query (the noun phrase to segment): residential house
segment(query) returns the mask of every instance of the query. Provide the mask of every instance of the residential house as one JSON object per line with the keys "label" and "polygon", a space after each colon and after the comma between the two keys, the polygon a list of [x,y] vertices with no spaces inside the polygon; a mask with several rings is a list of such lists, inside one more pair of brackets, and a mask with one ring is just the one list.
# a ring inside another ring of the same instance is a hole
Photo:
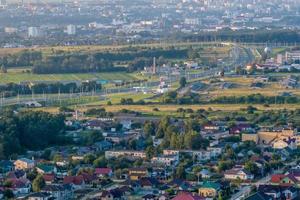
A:
{"label": "residential house", "polygon": [[253,128],[252,127],[250,124],[242,123],[240,124],[238,124],[230,128],[229,133],[233,135],[238,135],[242,133],[255,133],[255,129]]}
{"label": "residential house", "polygon": [[125,192],[119,188],[117,188],[107,191],[106,190],[102,191],[100,198],[100,200],[121,200],[125,199],[123,198],[125,194]]}
{"label": "residential house", "polygon": [[179,158],[178,156],[156,156],[151,159],[151,163],[156,164],[160,164],[166,166],[176,166],[178,164]]}
{"label": "residential house", "polygon": [[95,147],[96,151],[103,151],[111,149],[113,146],[111,142],[104,140],[100,142],[96,142],[93,146]]}
{"label": "residential house", "polygon": [[32,160],[26,158],[23,158],[19,159],[14,162],[15,168],[17,170],[26,170],[33,169],[35,166],[35,162],[36,161]]}
{"label": "residential house", "polygon": [[47,185],[43,188],[42,188],[41,192],[44,192],[50,194],[51,197],[57,200],[65,200],[72,199],[73,197],[73,191],[72,186],[67,184],[63,185],[59,184],[60,185]]}
{"label": "residential house", "polygon": [[206,179],[210,178],[212,174],[209,170],[205,169],[202,169],[200,172],[201,178]]}
{"label": "residential house", "polygon": [[163,155],[168,156],[170,155],[175,156],[179,156],[180,151],[178,150],[165,150],[167,149],[163,150]]}
{"label": "residential house", "polygon": [[182,192],[180,193],[173,198],[172,200],[204,200],[207,198],[203,197],[200,197],[199,195],[186,192]]}
{"label": "residential house", "polygon": [[133,160],[136,159],[145,159],[146,157],[146,153],[142,151],[128,151],[124,150],[122,151],[106,151],[105,153],[105,157],[106,159],[117,158],[121,156],[123,156]]}
{"label": "residential house", "polygon": [[156,178],[150,177],[141,177],[140,179],[139,177],[138,183],[140,184],[141,188],[149,190],[153,190],[151,189],[158,187],[159,183],[160,184],[158,180]]}
{"label": "residential house", "polygon": [[259,185],[257,191],[265,194],[270,196],[274,199],[282,199],[295,200],[300,198],[298,189],[292,186],[288,186],[272,185]]}
{"label": "residential house", "polygon": [[43,174],[50,174],[55,173],[53,174],[57,173],[57,170],[55,166],[53,165],[42,164],[38,164],[36,167],[38,173]]}
{"label": "residential house", "polygon": [[9,172],[14,170],[14,166],[13,162],[12,162],[8,160],[1,160],[0,163],[0,175],[1,173],[5,174]]}
{"label": "residential house", "polygon": [[283,149],[288,148],[292,150],[294,150],[298,147],[297,146],[296,138],[284,138],[282,139],[276,139],[278,140],[274,141],[273,146],[274,149]]}
{"label": "residential house", "polygon": [[51,195],[48,193],[42,192],[39,192],[31,194],[26,197],[27,200],[49,200],[51,199]]}
{"label": "residential house", "polygon": [[20,195],[29,194],[31,190],[31,183],[28,179],[24,178],[16,179],[18,178],[14,178],[12,179],[7,179],[11,184],[10,190],[11,189],[13,191],[14,195]]}
{"label": "residential house", "polygon": [[84,186],[85,184],[84,179],[85,178],[81,175],[77,176],[68,176],[64,177],[63,182],[63,184],[70,184],[72,185],[74,189],[82,189]]}
{"label": "residential house", "polygon": [[222,186],[218,183],[214,182],[204,182],[202,186],[199,189],[199,195],[203,197],[214,198],[217,196],[219,191],[220,191],[221,187]]}
{"label": "residential house", "polygon": [[254,175],[250,174],[249,172],[244,169],[240,168],[232,168],[234,169],[226,170],[224,174],[225,179],[232,180],[240,179],[244,181],[248,180],[252,180],[254,179]]}
{"label": "residential house", "polygon": [[143,200],[157,200],[158,197],[156,195],[152,194],[147,194],[143,196],[142,199]]}
{"label": "residential house", "polygon": [[128,172],[130,180],[138,180],[143,177],[147,177],[148,176],[148,172],[146,168],[132,168],[128,169]]}
{"label": "residential house", "polygon": [[124,141],[126,142],[137,137],[138,133],[135,132],[131,132],[126,134],[124,133],[103,133],[103,135],[107,141],[118,144],[119,143]]}
{"label": "residential house", "polygon": [[46,184],[51,184],[55,182],[56,178],[55,174],[43,174],[43,178]]}
{"label": "residential house", "polygon": [[96,168],[94,173],[95,173],[96,176],[100,178],[105,177],[110,177],[114,174],[113,173],[111,168]]}
{"label": "residential house", "polygon": [[245,200],[273,200],[273,199],[272,197],[261,192],[257,192],[252,195],[246,198]]}

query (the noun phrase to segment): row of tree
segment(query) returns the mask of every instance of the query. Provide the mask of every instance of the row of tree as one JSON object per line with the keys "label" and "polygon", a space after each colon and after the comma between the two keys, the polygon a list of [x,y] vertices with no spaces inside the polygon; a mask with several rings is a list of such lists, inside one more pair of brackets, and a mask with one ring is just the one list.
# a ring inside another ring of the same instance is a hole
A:
{"label": "row of tree", "polygon": [[38,94],[56,94],[60,92],[61,93],[75,93],[84,92],[99,91],[103,88],[101,84],[96,82],[97,81],[90,81],[88,82],[82,82],[79,86],[75,83],[69,83],[65,84],[61,83],[38,83],[31,86],[29,86],[31,85],[10,83],[6,85],[0,85],[0,94],[1,94],[5,97],[10,97],[15,96],[19,94],[20,95],[33,94],[31,93]]}
{"label": "row of tree", "polygon": [[27,150],[38,150],[43,149],[49,146],[53,146],[66,143],[64,135],[65,126],[64,122],[65,118],[61,115],[53,115],[48,113],[42,112],[36,112],[28,111],[24,112],[16,113],[12,111],[4,111],[0,116],[0,159],[8,158],[12,155],[21,153]]}

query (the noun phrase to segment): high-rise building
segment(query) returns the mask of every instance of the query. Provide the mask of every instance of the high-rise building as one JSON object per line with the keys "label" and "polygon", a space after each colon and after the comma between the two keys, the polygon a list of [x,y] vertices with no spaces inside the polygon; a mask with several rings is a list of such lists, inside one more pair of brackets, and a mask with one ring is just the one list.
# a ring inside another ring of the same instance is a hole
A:
{"label": "high-rise building", "polygon": [[40,36],[40,32],[38,28],[36,27],[29,27],[28,30],[28,36],[31,37],[39,37]]}
{"label": "high-rise building", "polygon": [[68,25],[67,28],[67,34],[70,35],[75,35],[76,33],[76,26],[74,25]]}
{"label": "high-rise building", "polygon": [[0,5],[5,6],[3,5],[7,5],[7,4],[6,0],[1,0],[0,3]]}

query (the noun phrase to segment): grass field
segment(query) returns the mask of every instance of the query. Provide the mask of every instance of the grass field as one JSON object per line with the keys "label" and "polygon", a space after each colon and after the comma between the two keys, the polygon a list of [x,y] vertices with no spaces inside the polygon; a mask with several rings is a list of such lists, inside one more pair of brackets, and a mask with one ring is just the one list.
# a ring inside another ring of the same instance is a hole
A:
{"label": "grass field", "polygon": [[65,74],[47,74],[43,75],[27,73],[24,73],[16,71],[10,71],[7,73],[0,73],[0,84],[13,83],[17,83],[29,81],[49,81],[53,82],[60,81],[79,81],[90,80],[97,79],[95,80],[115,81],[122,80],[124,81],[137,80],[144,77],[137,76],[136,74],[132,74],[123,72],[117,73],[87,73]]}
{"label": "grass field", "polygon": [[[0,57],[3,56],[10,54],[14,54],[20,52],[24,50],[31,50],[40,51],[44,53],[44,54],[48,54],[54,51],[76,52],[91,52],[108,51],[118,50],[131,47],[149,48],[153,48],[180,47],[201,46],[209,47],[210,46],[217,46],[221,44],[218,42],[178,42],[176,43],[154,43],[144,44],[122,45],[94,45],[84,46],[86,45],[78,46],[64,46],[46,47],[24,48],[0,48]],[[233,45],[230,43],[224,46],[228,46]],[[223,47],[224,50],[228,48],[224,47]]]}

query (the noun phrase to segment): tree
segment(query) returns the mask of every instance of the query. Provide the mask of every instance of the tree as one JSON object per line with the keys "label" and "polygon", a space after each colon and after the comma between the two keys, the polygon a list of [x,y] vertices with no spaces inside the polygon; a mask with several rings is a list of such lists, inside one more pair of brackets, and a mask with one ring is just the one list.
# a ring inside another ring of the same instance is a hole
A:
{"label": "tree", "polygon": [[258,166],[253,162],[251,161],[249,161],[245,163],[245,170],[246,170],[253,174],[258,174],[259,170]]}
{"label": "tree", "polygon": [[45,186],[45,182],[43,177],[42,175],[38,175],[33,181],[32,186],[33,191],[36,192],[40,192],[43,187]]}
{"label": "tree", "polygon": [[218,195],[218,200],[223,200],[223,197],[222,192],[219,192]]}
{"label": "tree", "polygon": [[143,128],[145,137],[147,137],[155,135],[155,124],[151,121],[152,122],[147,122],[145,123]]}
{"label": "tree", "polygon": [[181,88],[184,88],[186,86],[187,82],[186,78],[185,77],[181,77],[179,83]]}
{"label": "tree", "polygon": [[154,155],[155,154],[155,150],[153,146],[148,146],[146,149],[146,155],[147,159],[151,159]]}
{"label": "tree", "polygon": [[3,66],[2,64],[1,69],[2,74],[3,73],[7,73],[7,70],[4,64]]}
{"label": "tree", "polygon": [[104,156],[100,156],[100,157],[95,160],[94,159],[93,166],[97,168],[98,167],[103,167],[101,168],[106,167],[107,167],[107,161]]}
{"label": "tree", "polygon": [[180,164],[177,168],[176,170],[175,177],[176,178],[184,179],[185,177],[185,166],[182,164]]}
{"label": "tree", "polygon": [[84,159],[84,163],[88,164],[92,164],[96,158],[95,155],[91,154],[87,154],[86,156],[85,154],[83,161]]}
{"label": "tree", "polygon": [[8,189],[6,190],[4,190],[3,195],[5,199],[13,199],[14,198],[14,194],[12,190]]}

